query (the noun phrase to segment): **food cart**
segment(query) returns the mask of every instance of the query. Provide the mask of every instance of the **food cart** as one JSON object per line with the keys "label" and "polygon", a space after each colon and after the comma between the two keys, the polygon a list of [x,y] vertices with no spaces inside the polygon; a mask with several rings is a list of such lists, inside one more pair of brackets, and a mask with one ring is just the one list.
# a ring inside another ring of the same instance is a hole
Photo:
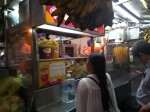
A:
{"label": "food cart", "polygon": [[[59,27],[57,27],[57,19],[51,17],[51,12],[56,7],[50,6],[45,6],[40,4],[38,0],[27,0],[21,1],[11,0],[9,7],[17,6],[18,7],[17,11],[19,11],[19,16],[13,16],[13,11],[8,14],[8,26],[7,45],[8,63],[9,67],[17,68],[17,76],[21,77],[25,77],[28,79],[29,83],[32,87],[34,96],[34,103],[35,109],[39,112],[63,112],[70,111],[75,108],[75,102],[70,103],[66,104],[61,102],[61,82],[65,79],[66,71],[69,70],[73,71],[72,75],[76,80],[76,87],[79,82],[80,78],[85,76],[86,72],[84,71],[86,58],[82,55],[78,55],[77,50],[78,52],[78,47],[75,45],[67,43],[74,39],[85,37],[90,38],[93,44],[94,42],[94,38],[104,36],[105,32],[104,30],[104,26],[97,28],[96,31],[87,31],[83,32],[75,27],[71,23],[67,26],[63,24]],[[124,47],[126,49],[120,48],[117,52],[124,51],[127,53],[125,57],[123,57],[115,53],[115,45],[114,47],[114,54],[109,54],[105,57],[108,58],[108,66],[116,61],[113,61],[109,64],[110,59],[113,60],[113,56],[117,57],[116,62],[118,66],[115,66],[116,68],[112,70],[108,70],[113,80],[114,85],[117,91],[120,91],[120,86],[121,88],[124,86],[124,82],[127,82],[136,75],[130,74],[130,67],[128,68],[129,72],[124,70],[124,74],[122,74],[122,71],[116,73],[116,70],[121,68],[123,63],[129,64],[128,61],[128,49]],[[53,35],[57,37],[60,37],[58,41],[49,39],[49,35]],[[92,45],[91,51],[94,51],[94,44]],[[118,63],[117,59],[119,60],[121,57],[122,61]],[[121,103],[123,97],[118,98]],[[126,86],[128,90],[130,85],[130,84]],[[61,38],[65,36],[67,38]],[[117,96],[120,96],[118,92]],[[122,44],[124,46],[128,46],[123,44]],[[67,55],[64,54],[67,52]],[[109,44],[107,47],[109,48]],[[126,97],[126,93],[124,96]]]}

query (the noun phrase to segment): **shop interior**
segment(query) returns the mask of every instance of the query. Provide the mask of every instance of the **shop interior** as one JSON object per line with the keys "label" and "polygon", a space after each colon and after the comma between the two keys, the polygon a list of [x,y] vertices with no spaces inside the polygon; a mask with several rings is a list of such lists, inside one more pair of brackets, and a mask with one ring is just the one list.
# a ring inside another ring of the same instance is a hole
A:
{"label": "shop interior", "polygon": [[[63,22],[61,26],[57,27],[57,16],[52,17],[51,14],[57,7],[46,5],[41,5],[39,0],[4,0],[0,5],[1,14],[0,17],[0,27],[0,87],[6,88],[2,91],[0,89],[0,98],[3,97],[3,93],[7,91],[6,98],[9,94],[13,98],[15,93],[22,94],[22,95],[19,99],[22,105],[20,105],[22,112],[33,112],[34,109],[38,112],[76,112],[76,102],[75,100],[69,103],[62,102],[62,83],[66,78],[66,74],[71,74],[71,77],[75,79],[75,92],[80,78],[86,77],[87,72],[85,71],[87,58],[91,53],[95,52],[104,54],[106,58],[106,68],[111,77],[115,90],[117,98],[117,102],[120,108],[124,110],[123,104],[129,97],[134,99],[135,93],[142,77],[135,72],[139,71],[141,72],[145,69],[142,65],[135,61],[131,53],[133,43],[140,39],[144,39],[150,43],[150,29],[150,2],[147,0],[113,0],[114,17],[112,26],[105,26],[103,25],[91,31],[87,30],[83,31],[76,27],[71,23],[66,26]],[[5,87],[7,83],[11,83],[9,88],[14,88],[9,90]],[[65,23],[66,19],[63,20]],[[67,15],[64,16],[67,18]],[[16,84],[18,88],[16,88]],[[127,110],[123,111],[127,112]]]}

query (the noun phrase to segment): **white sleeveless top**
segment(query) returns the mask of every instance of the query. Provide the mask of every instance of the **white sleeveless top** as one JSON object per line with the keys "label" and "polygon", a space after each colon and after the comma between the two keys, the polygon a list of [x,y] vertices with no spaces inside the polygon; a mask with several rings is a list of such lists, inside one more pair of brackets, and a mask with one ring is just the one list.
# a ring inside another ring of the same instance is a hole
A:
{"label": "white sleeveless top", "polygon": [[[102,105],[101,94],[99,86],[92,80],[89,78],[82,78],[79,83],[78,85],[77,92],[77,112],[104,112],[103,109]],[[113,105],[113,108],[110,103],[110,105],[109,112],[120,112],[120,110],[119,110],[117,105],[116,98],[113,85],[110,77],[109,74],[105,74],[107,75],[107,82],[108,88],[110,95],[111,100]],[[99,82],[96,76],[92,74],[90,75],[87,76],[94,78],[97,82]]]}

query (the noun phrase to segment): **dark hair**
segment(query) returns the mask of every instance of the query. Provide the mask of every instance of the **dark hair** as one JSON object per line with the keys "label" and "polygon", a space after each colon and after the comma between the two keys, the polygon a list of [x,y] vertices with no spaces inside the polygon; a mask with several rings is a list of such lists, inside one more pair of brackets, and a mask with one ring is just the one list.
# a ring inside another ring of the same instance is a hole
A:
{"label": "dark hair", "polygon": [[145,54],[150,55],[150,44],[148,43],[144,40],[139,40],[136,42],[135,43],[133,46],[132,51],[132,55],[138,57],[139,57],[139,53],[141,53]]}
{"label": "dark hair", "polygon": [[92,42],[91,39],[88,39],[87,41],[87,45],[90,46]]}
{"label": "dark hair", "polygon": [[106,70],[105,58],[103,54],[97,53],[92,53],[89,57],[88,61],[90,62],[93,67],[94,71],[94,73],[97,77],[100,83],[101,91],[102,104],[104,109],[104,111],[107,111],[108,110],[110,106],[109,104],[112,104],[111,101],[109,93],[107,86],[107,83]]}

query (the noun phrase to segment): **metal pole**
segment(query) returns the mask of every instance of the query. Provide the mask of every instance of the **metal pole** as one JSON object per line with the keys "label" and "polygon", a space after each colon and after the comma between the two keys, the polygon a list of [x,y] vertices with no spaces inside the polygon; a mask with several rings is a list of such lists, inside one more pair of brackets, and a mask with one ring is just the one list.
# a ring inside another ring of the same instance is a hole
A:
{"label": "metal pole", "polygon": [[37,42],[38,44],[37,37],[37,33],[35,29],[33,27],[32,32],[32,62],[33,68],[32,73],[33,73],[32,77],[33,81],[32,79],[33,83],[33,86],[34,90],[38,90],[39,88],[38,84],[39,86],[38,72],[38,66],[39,54],[38,47]]}
{"label": "metal pole", "polygon": [[[8,34],[8,29],[7,18],[8,12],[6,8],[4,11],[4,36],[5,50],[5,58],[6,62],[4,63],[6,63],[6,67],[8,67],[9,66],[8,61],[8,48],[7,43],[8,39],[8,35],[7,32]],[[4,6],[6,6],[7,2],[7,0],[4,0]]]}
{"label": "metal pole", "polygon": [[94,53],[94,37],[91,37],[91,53]]}

